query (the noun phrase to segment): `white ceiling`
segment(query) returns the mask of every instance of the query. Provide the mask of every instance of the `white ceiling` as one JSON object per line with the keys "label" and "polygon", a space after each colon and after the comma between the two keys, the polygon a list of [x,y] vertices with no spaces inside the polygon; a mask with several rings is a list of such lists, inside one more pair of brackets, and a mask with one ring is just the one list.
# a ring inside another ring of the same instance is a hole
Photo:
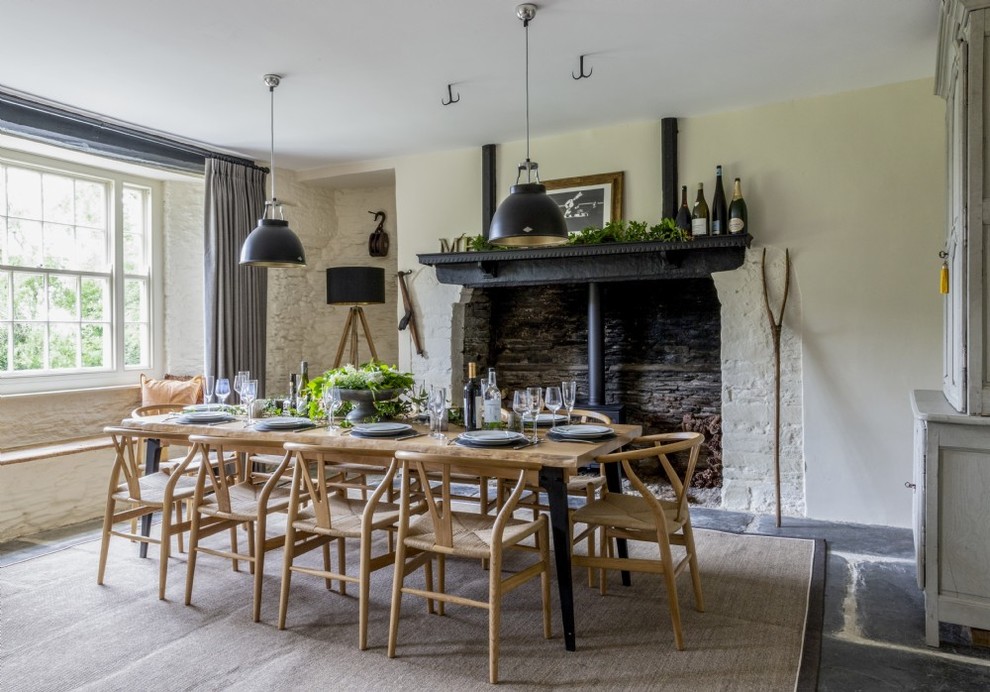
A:
{"label": "white ceiling", "polygon": [[[524,29],[515,15],[516,0],[165,0],[160,2],[125,0],[0,0],[4,31],[0,46],[0,87],[260,160],[269,158],[269,95],[261,75],[271,71],[285,76],[275,93],[275,148],[278,167],[306,170],[361,160],[518,140],[524,137]],[[927,77],[934,73],[938,0],[543,0],[530,28],[532,137],[627,121],[692,116]],[[570,77],[583,53],[593,76],[577,82]],[[448,82],[461,101],[444,108]]]}

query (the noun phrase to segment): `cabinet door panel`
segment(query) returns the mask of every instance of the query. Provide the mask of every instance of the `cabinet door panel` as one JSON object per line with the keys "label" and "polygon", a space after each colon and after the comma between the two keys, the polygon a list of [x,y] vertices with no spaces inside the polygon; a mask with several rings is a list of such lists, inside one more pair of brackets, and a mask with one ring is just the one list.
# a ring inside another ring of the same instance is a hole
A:
{"label": "cabinet door panel", "polygon": [[965,72],[961,69],[965,54],[965,44],[961,44],[952,67],[946,111],[947,146],[948,155],[947,176],[946,260],[949,270],[949,292],[944,301],[943,388],[947,400],[960,412],[967,412],[966,381],[967,305],[968,292],[965,232],[966,212],[966,175],[968,159],[966,145],[966,97]]}
{"label": "cabinet door panel", "polygon": [[940,513],[938,530],[939,566],[939,594],[990,600],[990,522],[990,450],[976,450],[968,448],[943,447],[940,454],[939,471],[939,509]]}

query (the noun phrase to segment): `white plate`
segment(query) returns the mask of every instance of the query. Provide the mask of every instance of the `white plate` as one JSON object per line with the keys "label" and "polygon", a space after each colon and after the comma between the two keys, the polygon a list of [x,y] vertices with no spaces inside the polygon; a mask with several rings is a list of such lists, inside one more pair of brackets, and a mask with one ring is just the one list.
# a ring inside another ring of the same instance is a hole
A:
{"label": "white plate", "polygon": [[511,444],[527,439],[526,437],[518,432],[499,430],[479,430],[477,431],[470,431],[462,433],[459,438],[472,444],[496,446]]}
{"label": "white plate", "polygon": [[[537,425],[552,425],[554,422],[559,423],[567,420],[567,416],[564,414],[541,413],[537,415]],[[531,414],[523,414],[522,418],[524,422],[532,424],[533,418]]]}
{"label": "white plate", "polygon": [[353,426],[352,430],[362,435],[371,436],[384,436],[397,435],[412,429],[410,425],[404,423],[384,422],[376,423],[358,424]]}
{"label": "white plate", "polygon": [[200,411],[185,413],[179,417],[179,421],[186,423],[215,423],[231,420],[234,418],[226,413],[222,412]]}
{"label": "white plate", "polygon": [[269,429],[273,430],[284,429],[290,429],[313,424],[310,419],[302,417],[274,417],[262,419],[254,426],[259,429]]}
{"label": "white plate", "polygon": [[590,438],[599,437],[613,433],[614,431],[611,427],[589,424],[579,424],[577,425],[569,425],[557,426],[554,431],[557,434],[564,437],[583,438]]}

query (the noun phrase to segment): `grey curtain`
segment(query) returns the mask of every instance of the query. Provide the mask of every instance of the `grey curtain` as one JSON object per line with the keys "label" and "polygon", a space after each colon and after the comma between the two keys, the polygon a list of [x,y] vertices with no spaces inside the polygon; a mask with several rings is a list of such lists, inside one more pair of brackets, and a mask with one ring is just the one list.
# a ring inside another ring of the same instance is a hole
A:
{"label": "grey curtain", "polygon": [[247,236],[263,215],[265,198],[265,170],[217,159],[207,158],[205,165],[205,317],[206,323],[205,346],[205,372],[211,376],[233,378],[238,370],[249,370],[258,381],[259,397],[263,396],[266,368],[266,331],[267,269],[239,266],[240,250]]}

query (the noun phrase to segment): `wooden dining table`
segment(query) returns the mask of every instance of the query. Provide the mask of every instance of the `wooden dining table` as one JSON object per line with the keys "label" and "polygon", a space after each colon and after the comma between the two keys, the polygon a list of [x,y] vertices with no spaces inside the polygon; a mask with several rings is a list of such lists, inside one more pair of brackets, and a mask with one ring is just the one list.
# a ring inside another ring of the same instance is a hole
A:
{"label": "wooden dining table", "polygon": [[[162,415],[138,418],[128,418],[115,427],[131,430],[146,441],[147,473],[158,469],[162,440],[178,442],[193,434],[256,440],[267,446],[276,443],[294,442],[346,448],[390,451],[405,450],[454,457],[490,458],[494,466],[501,459],[535,461],[540,464],[540,484],[547,495],[565,646],[570,652],[576,649],[568,507],[566,483],[572,476],[593,463],[597,457],[617,450],[643,433],[640,425],[611,424],[615,432],[614,437],[590,441],[555,441],[547,438],[545,428],[538,444],[520,448],[506,446],[486,448],[466,447],[451,442],[463,429],[451,425],[445,439],[433,438],[419,424],[412,427],[423,435],[404,439],[359,437],[323,426],[293,431],[258,431],[248,426],[243,418],[222,424],[192,424],[178,423],[173,416]],[[615,464],[609,464],[607,470],[616,472],[606,476],[610,491],[621,491],[621,482]]]}

